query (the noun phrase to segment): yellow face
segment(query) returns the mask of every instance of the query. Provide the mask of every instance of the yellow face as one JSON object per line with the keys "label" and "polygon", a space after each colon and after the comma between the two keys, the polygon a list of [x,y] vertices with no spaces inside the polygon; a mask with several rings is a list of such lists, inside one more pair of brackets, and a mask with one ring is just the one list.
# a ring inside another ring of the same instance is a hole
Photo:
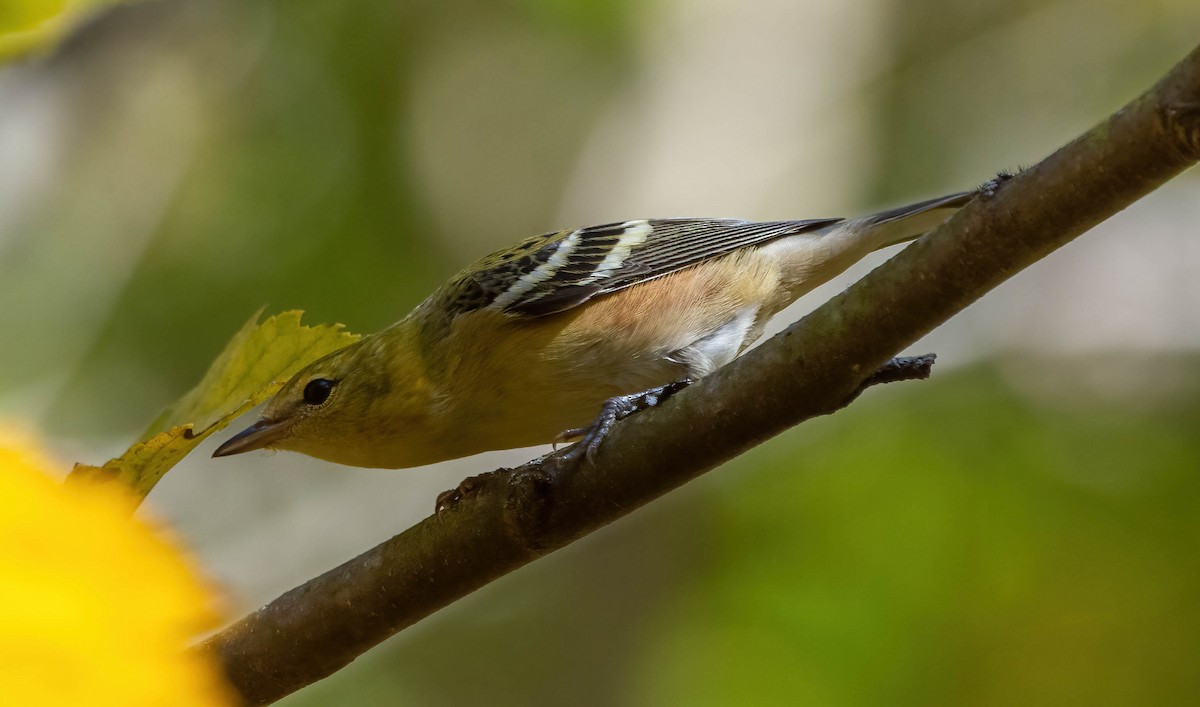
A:
{"label": "yellow face", "polygon": [[432,395],[420,374],[418,362],[390,360],[379,353],[388,350],[375,335],[362,340],[312,363],[289,380],[264,409],[259,421],[221,446],[213,456],[224,456],[259,449],[289,450],[346,465],[389,468],[401,468],[440,461],[426,450],[410,447],[410,441],[419,444],[428,437],[424,429],[428,421]]}

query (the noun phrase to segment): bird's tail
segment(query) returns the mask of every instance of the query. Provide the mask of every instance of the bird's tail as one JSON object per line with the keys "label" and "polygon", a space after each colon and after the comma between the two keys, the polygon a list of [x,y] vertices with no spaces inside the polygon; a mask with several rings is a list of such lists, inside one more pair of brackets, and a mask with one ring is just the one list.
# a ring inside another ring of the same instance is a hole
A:
{"label": "bird's tail", "polygon": [[974,197],[975,192],[962,192],[932,199],[884,211],[855,220],[870,233],[872,250],[874,250],[915,239],[938,226],[966,204]]}
{"label": "bird's tail", "polygon": [[939,225],[973,198],[975,192],[963,192],[892,209],[867,216],[833,223],[816,230],[777,240],[762,247],[763,251],[779,263],[781,268],[781,285],[789,294],[789,302],[842,272],[871,252],[891,245],[915,239]]}

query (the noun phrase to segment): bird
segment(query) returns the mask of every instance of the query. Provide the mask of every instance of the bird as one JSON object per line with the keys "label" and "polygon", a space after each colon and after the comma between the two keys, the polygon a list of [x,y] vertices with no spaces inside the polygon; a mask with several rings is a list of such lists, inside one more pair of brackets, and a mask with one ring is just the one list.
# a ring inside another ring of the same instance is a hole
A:
{"label": "bird", "polygon": [[411,468],[488,451],[579,440],[564,454],[591,459],[613,424],[729,363],[762,335],[766,322],[790,303],[840,273],[872,251],[915,239],[941,224],[979,192],[968,190],[860,217],[773,221],[702,218],[640,219],[544,233],[480,259],[450,279],[396,323],[313,362],[289,379],[265,406],[258,421],[220,446],[212,456],[221,457],[259,449],[290,450],[344,465],[379,468]]}

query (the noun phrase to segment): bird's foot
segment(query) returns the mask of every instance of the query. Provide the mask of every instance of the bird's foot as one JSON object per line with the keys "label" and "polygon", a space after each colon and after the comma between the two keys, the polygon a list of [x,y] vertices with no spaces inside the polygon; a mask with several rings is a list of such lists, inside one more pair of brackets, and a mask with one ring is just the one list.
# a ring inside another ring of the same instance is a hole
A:
{"label": "bird's foot", "polygon": [[609,398],[602,406],[600,414],[587,426],[565,430],[555,438],[553,445],[578,440],[561,458],[565,462],[574,463],[585,457],[589,463],[594,463],[595,452],[616,423],[640,411],[656,406],[691,383],[692,379],[684,379],[636,393]]}
{"label": "bird's foot", "polygon": [[1014,170],[1002,170],[996,174],[996,176],[983,183],[977,190],[979,193],[988,198],[994,197],[999,191],[1002,186],[1022,172],[1025,168],[1019,167]]}

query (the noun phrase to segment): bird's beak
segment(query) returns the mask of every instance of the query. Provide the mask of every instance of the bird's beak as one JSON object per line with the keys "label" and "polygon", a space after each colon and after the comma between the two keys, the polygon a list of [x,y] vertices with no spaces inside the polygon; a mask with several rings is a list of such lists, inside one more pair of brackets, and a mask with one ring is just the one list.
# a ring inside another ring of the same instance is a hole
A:
{"label": "bird's beak", "polygon": [[212,457],[224,457],[258,449],[266,448],[283,437],[286,431],[285,426],[279,421],[260,420],[220,445],[213,453]]}

